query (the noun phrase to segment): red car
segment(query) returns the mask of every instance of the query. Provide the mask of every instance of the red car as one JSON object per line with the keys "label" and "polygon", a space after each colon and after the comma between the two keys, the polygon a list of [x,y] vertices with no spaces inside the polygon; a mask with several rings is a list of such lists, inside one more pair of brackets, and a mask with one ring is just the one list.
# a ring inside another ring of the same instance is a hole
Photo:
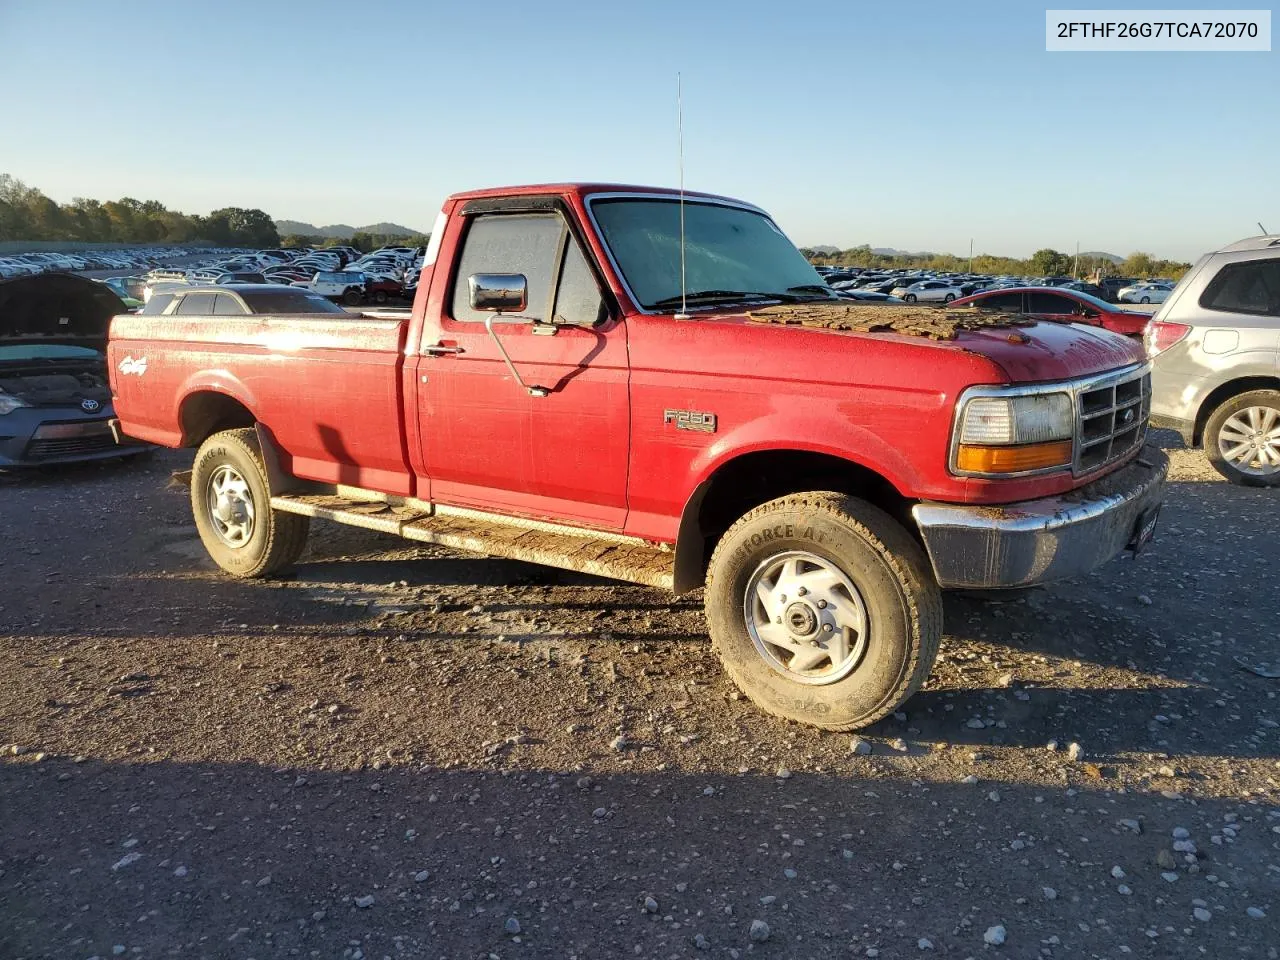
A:
{"label": "red car", "polygon": [[895,710],[923,684],[942,639],[943,587],[1015,588],[1086,572],[1152,536],[1168,467],[1162,451],[1143,447],[1150,402],[1150,372],[1141,344],[1071,324],[1035,321],[1013,332],[996,314],[959,326],[933,308],[855,304],[839,300],[763,210],[730,198],[624,185],[562,184],[468,192],[448,198],[434,229],[411,313],[220,316],[121,314],[112,323],[108,354],[119,432],[173,447],[198,448],[190,478],[195,525],[213,561],[235,577],[271,576],[301,557],[311,517],[334,520],[441,546],[551,565],[684,593],[703,587],[709,630],[731,678],[767,712],[835,730],[865,726]]}
{"label": "red car", "polygon": [[1055,287],[1026,287],[1022,288],[1009,288],[982,292],[954,301],[952,307],[972,306],[1005,312],[1028,314],[1043,319],[1061,322],[1078,322],[1101,327],[1126,336],[1141,337],[1152,314],[1136,311],[1128,311],[1083,292]]}

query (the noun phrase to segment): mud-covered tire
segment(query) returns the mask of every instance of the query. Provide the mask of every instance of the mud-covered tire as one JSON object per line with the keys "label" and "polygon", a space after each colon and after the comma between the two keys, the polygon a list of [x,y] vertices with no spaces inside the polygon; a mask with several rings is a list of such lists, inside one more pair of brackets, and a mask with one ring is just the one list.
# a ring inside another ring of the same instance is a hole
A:
{"label": "mud-covered tire", "polygon": [[[888,715],[918,691],[928,677],[942,634],[942,599],[922,549],[901,525],[870,503],[831,491],[786,496],[758,507],[737,521],[722,537],[712,556],[705,592],[706,615],[713,646],[735,684],[764,711],[805,724],[833,730],[851,730],[867,726]],[[748,626],[745,598],[749,582],[769,559],[788,552],[805,552],[835,565],[856,587],[866,610],[866,646],[850,673],[830,682],[816,684],[797,681],[769,662],[758,649]]]}
{"label": "mud-covered tire", "polygon": [[[255,429],[245,428],[215,433],[203,443],[196,454],[191,479],[191,501],[196,526],[207,553],[224,572],[239,578],[261,578],[270,576],[292,565],[299,557],[305,547],[309,529],[309,518],[270,509],[266,469]],[[241,546],[231,546],[219,535],[210,502],[210,488],[222,467],[228,467],[245,482],[254,511],[251,532]]]}
{"label": "mud-covered tire", "polygon": [[1280,391],[1263,389],[1245,392],[1230,398],[1219,405],[1208,418],[1203,431],[1203,447],[1210,464],[1225,478],[1235,484],[1254,487],[1280,487],[1280,470],[1269,473],[1251,473],[1241,469],[1225,456],[1221,442],[1224,425],[1235,415],[1247,416],[1249,410],[1255,408],[1280,412]]}

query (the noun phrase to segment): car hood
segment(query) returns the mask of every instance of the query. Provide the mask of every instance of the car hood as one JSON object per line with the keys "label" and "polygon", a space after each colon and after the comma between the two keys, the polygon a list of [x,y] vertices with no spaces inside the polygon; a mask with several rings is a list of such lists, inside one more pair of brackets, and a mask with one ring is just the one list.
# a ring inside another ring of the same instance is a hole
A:
{"label": "car hood", "polygon": [[778,327],[844,338],[876,338],[936,351],[980,356],[1000,368],[1011,383],[1055,381],[1093,375],[1144,361],[1146,357],[1139,342],[1098,327],[973,311],[940,310],[929,307],[847,303],[834,307],[823,302],[786,305],[716,319],[743,322],[750,326]]}
{"label": "car hood", "polygon": [[0,280],[0,343],[67,344],[105,350],[109,325],[113,316],[127,312],[124,302],[107,286],[76,275],[54,273]]}

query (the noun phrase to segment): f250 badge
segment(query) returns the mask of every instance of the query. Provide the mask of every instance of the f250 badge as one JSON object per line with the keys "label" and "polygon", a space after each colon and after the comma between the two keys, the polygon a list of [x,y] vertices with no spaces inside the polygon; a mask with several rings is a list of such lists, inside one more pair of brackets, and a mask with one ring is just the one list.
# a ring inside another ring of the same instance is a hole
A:
{"label": "f250 badge", "polygon": [[145,356],[137,358],[130,356],[126,356],[119,362],[118,369],[122,375],[136,375],[141,376],[146,373],[148,362]]}
{"label": "f250 badge", "polygon": [[678,430],[684,430],[708,433],[715,433],[717,429],[717,417],[714,413],[672,409],[666,409],[663,414],[664,424],[670,424],[674,422]]}

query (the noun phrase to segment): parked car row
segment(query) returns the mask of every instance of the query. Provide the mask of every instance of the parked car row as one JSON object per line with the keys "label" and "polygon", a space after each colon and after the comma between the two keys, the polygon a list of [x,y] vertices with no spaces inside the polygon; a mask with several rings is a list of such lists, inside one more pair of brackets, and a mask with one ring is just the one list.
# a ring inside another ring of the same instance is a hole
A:
{"label": "parked car row", "polygon": [[126,249],[72,253],[34,252],[0,256],[0,279],[54,272],[73,272],[93,270],[114,270],[145,269],[176,258],[207,254],[212,256],[225,255],[232,252],[224,248],[144,247]]}
{"label": "parked car row", "polygon": [[148,290],[176,285],[208,284],[217,285],[253,284],[278,284],[308,287],[324,296],[352,305],[369,301],[384,303],[391,299],[413,296],[424,250],[416,247],[387,246],[366,255],[348,246],[336,246],[317,250],[308,248],[241,251],[232,256],[198,263],[185,270],[157,269],[148,274]]}
{"label": "parked car row", "polygon": [[1095,284],[1068,276],[1020,276],[946,272],[921,269],[888,269],[818,266],[817,270],[835,290],[867,291],[895,296],[908,302],[950,302],[986,289],[1040,287],[1065,288],[1088,294],[1105,302],[1160,303],[1174,285],[1173,281],[1161,279],[1138,280],[1130,277],[1105,277]]}

